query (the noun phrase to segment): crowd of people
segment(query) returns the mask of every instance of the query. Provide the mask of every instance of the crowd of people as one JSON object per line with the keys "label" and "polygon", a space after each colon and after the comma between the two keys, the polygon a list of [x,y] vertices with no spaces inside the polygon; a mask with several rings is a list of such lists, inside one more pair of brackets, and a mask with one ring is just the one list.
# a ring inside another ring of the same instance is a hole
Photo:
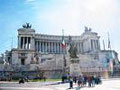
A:
{"label": "crowd of people", "polygon": [[63,84],[67,79],[68,79],[68,81],[70,85],[69,89],[73,88],[73,83],[77,84],[79,88],[80,87],[86,87],[86,86],[90,87],[94,87],[94,86],[102,83],[101,78],[100,76],[91,76],[82,75],[78,76],[71,76],[73,77],[69,76],[68,78],[67,77],[63,76],[62,79]]}

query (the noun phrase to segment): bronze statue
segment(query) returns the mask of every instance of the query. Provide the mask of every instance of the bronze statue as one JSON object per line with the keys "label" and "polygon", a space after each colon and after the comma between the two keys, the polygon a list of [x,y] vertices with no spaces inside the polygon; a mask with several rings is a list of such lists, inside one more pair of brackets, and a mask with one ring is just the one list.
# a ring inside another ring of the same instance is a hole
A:
{"label": "bronze statue", "polygon": [[91,32],[92,29],[85,26],[85,32]]}
{"label": "bronze statue", "polygon": [[88,27],[85,26],[85,32],[89,31]]}
{"label": "bronze statue", "polygon": [[31,28],[33,26],[28,23],[27,23],[23,25],[22,24],[23,28]]}
{"label": "bronze statue", "polygon": [[69,43],[70,47],[68,51],[70,55],[71,58],[77,58],[77,49],[75,45],[72,41],[72,37],[70,35],[69,37]]}

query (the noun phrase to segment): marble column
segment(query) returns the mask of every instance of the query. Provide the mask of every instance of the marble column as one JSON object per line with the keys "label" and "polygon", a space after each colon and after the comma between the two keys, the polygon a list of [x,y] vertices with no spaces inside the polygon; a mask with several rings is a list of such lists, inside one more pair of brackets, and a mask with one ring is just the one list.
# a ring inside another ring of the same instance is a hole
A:
{"label": "marble column", "polygon": [[80,51],[82,54],[82,47],[80,42]]}
{"label": "marble column", "polygon": [[25,38],[25,44],[24,48],[27,49],[27,45],[26,36]]}
{"label": "marble column", "polygon": [[50,42],[48,42],[48,51],[50,54]]}
{"label": "marble column", "polygon": [[37,50],[39,53],[39,41],[37,41]]}
{"label": "marble column", "polygon": [[79,42],[79,54],[81,51],[81,47]]}
{"label": "marble column", "polygon": [[23,48],[23,37],[21,37],[22,38],[21,45],[22,50]]}
{"label": "marble column", "polygon": [[96,40],[94,40],[94,45],[96,50]]}
{"label": "marble column", "polygon": [[25,49],[25,37],[23,37],[23,45],[22,49]]}
{"label": "marble column", "polygon": [[77,51],[79,54],[79,43],[77,43]]}
{"label": "marble column", "polygon": [[61,54],[62,52],[62,50],[61,43],[59,43],[60,51]]}
{"label": "marble column", "polygon": [[35,42],[34,37],[31,37],[31,39],[30,46],[32,50],[35,50]]}
{"label": "marble column", "polygon": [[36,41],[36,51],[38,51],[38,41]]}
{"label": "marble column", "polygon": [[58,50],[57,49],[57,42],[55,43],[56,49],[56,54]]}
{"label": "marble column", "polygon": [[45,51],[45,47],[44,49],[45,45],[44,47],[44,42],[42,42],[42,46],[43,52],[42,50],[43,54]]}
{"label": "marble column", "polygon": [[41,41],[39,41],[39,52],[41,52]]}
{"label": "marble column", "polygon": [[57,41],[57,53],[59,53],[59,43]]}
{"label": "marble column", "polygon": [[95,49],[97,49],[97,44],[95,39]]}
{"label": "marble column", "polygon": [[98,40],[96,40],[96,47],[98,50]]}
{"label": "marble column", "polygon": [[91,50],[93,50],[93,40],[89,41],[91,42]]}
{"label": "marble column", "polygon": [[29,46],[31,50],[32,48],[32,37],[30,37],[30,46]]}
{"label": "marble column", "polygon": [[83,43],[81,43],[81,48],[82,54],[84,52],[83,45]]}
{"label": "marble column", "polygon": [[54,42],[54,53],[56,53],[56,42]]}
{"label": "marble column", "polygon": [[46,51],[46,42],[44,42],[44,54]]}
{"label": "marble column", "polygon": [[20,37],[18,35],[18,48],[20,48],[20,43],[19,39]]}
{"label": "marble column", "polygon": [[29,49],[28,38],[28,36],[26,41],[27,47],[27,49]]}
{"label": "marble column", "polygon": [[95,48],[94,41],[94,40],[92,40],[93,48],[93,52]]}
{"label": "marble column", "polygon": [[39,47],[39,41],[37,41],[37,51],[39,52],[40,45]]}
{"label": "marble column", "polygon": [[41,40],[41,52],[43,52],[43,42]]}
{"label": "marble column", "polygon": [[97,50],[97,43],[95,39],[95,47]]}
{"label": "marble column", "polygon": [[52,41],[52,51],[54,54],[54,43]]}
{"label": "marble column", "polygon": [[51,42],[51,51],[53,54],[53,42]]}
{"label": "marble column", "polygon": [[47,42],[45,42],[45,52],[47,52]]}
{"label": "marble column", "polygon": [[30,37],[28,37],[28,47],[30,50]]}
{"label": "marble column", "polygon": [[46,42],[44,42],[44,54],[46,51]]}
{"label": "marble column", "polygon": [[52,42],[53,44],[52,43],[53,47],[53,54],[55,52],[54,43],[55,42]]}
{"label": "marble column", "polygon": [[54,48],[55,44],[53,41],[53,53],[55,53],[55,46]]}
{"label": "marble column", "polygon": [[100,51],[100,43],[98,39],[98,48]]}
{"label": "marble column", "polygon": [[94,42],[94,49],[96,49],[95,39]]}
{"label": "marble column", "polygon": [[49,53],[49,42],[47,42],[47,53]]}
{"label": "marble column", "polygon": [[21,38],[22,37],[18,36],[18,48],[22,48],[21,45]]}
{"label": "marble column", "polygon": [[50,48],[50,54],[52,50],[51,47],[51,42],[49,42]]}
{"label": "marble column", "polygon": [[96,49],[98,49],[98,43],[96,39]]}

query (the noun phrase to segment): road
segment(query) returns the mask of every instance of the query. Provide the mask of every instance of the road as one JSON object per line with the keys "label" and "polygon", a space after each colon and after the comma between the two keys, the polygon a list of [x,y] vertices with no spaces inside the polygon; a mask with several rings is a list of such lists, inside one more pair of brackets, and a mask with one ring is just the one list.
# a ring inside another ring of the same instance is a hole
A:
{"label": "road", "polygon": [[[69,84],[68,83],[62,84],[52,85],[48,85],[53,83],[55,82],[44,82],[46,83],[42,82],[44,83],[36,82],[30,82],[23,84],[19,84],[16,82],[6,82],[4,83],[0,83],[0,90],[69,90],[68,87],[69,89]],[[110,79],[108,80],[103,80],[103,83],[101,85],[97,85],[94,87],[84,87],[79,90],[120,90],[120,79]],[[74,84],[74,85],[73,89],[70,90],[76,90],[77,86],[77,85]]]}

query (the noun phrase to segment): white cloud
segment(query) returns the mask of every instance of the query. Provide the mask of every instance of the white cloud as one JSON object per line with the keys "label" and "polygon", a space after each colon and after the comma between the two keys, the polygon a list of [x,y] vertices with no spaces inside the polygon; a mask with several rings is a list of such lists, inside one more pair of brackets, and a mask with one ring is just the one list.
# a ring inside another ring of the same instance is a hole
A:
{"label": "white cloud", "polygon": [[[117,10],[116,3],[114,0],[81,0],[67,0],[65,4],[61,5],[60,6],[57,2],[56,4],[52,6],[54,8],[46,8],[44,12],[40,12],[40,10],[39,8],[37,12],[38,22],[39,24],[39,21],[43,20],[43,22],[47,21],[47,25],[50,25],[49,29],[56,31],[56,30],[60,30],[61,28],[65,28],[67,34],[81,34],[77,32],[82,32],[81,29],[86,25],[93,28],[96,31],[101,33],[105,32],[105,28],[107,30],[106,32],[110,29],[108,28],[113,28],[112,22],[114,22],[114,18],[116,14]],[[46,28],[48,27],[43,28],[46,29]],[[58,35],[58,32],[57,33]]]}
{"label": "white cloud", "polygon": [[[110,33],[111,43],[112,48],[118,51],[119,51],[119,47],[117,39],[119,35],[117,33],[120,28],[118,27],[120,23],[120,19],[119,14],[120,16],[119,9],[119,4],[118,0],[65,0],[63,4],[55,3],[50,5],[52,6],[48,7],[43,7],[42,9],[38,8],[40,6],[36,6],[36,8],[35,8],[37,13],[36,14],[37,22],[36,20],[37,26],[37,32],[51,34],[62,34],[62,27],[65,31],[65,34],[68,35],[80,35],[84,30],[84,26],[92,27],[93,31],[98,32],[99,36],[101,36],[101,40],[105,39],[106,45],[107,48],[107,32],[109,32]],[[102,47],[102,43],[101,41],[101,45]]]}
{"label": "white cloud", "polygon": [[24,0],[28,3],[31,3],[37,1],[35,0]]}

